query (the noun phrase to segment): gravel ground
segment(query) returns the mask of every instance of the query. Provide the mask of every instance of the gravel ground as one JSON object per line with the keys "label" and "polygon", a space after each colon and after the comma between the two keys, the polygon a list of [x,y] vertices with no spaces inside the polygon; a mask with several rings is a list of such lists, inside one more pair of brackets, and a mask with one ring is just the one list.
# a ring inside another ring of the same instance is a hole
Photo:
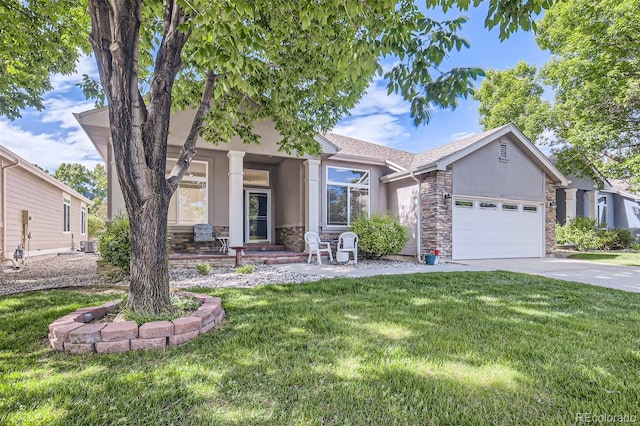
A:
{"label": "gravel ground", "polygon": [[[0,275],[0,296],[10,294],[36,290],[71,287],[113,287],[114,283],[106,283],[96,272],[96,255],[88,254],[72,254],[68,255],[59,255],[45,260],[33,261],[17,272],[7,268]],[[171,286],[180,288],[199,287],[219,288],[224,287],[253,287],[259,285],[282,283],[297,283],[312,282],[326,277],[319,275],[309,275],[286,271],[280,271],[268,265],[257,265],[255,271],[250,274],[239,274],[231,267],[214,268],[212,274],[205,276],[200,275],[194,268],[179,268],[171,269],[169,273]],[[399,261],[362,261],[355,265],[351,263],[340,267],[351,269],[374,268],[398,268],[407,266],[407,262]],[[128,281],[114,284],[120,286],[128,286]]]}

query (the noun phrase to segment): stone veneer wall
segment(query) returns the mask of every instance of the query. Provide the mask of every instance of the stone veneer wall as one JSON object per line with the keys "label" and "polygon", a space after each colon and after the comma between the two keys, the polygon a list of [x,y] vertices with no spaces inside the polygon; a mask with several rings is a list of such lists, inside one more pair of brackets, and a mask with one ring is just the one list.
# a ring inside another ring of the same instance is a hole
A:
{"label": "stone veneer wall", "polygon": [[426,254],[432,254],[435,249],[439,250],[441,259],[451,259],[452,255],[452,198],[444,200],[444,194],[452,194],[453,186],[453,174],[450,169],[446,171],[436,171],[428,173],[421,183],[422,211],[422,250],[421,257]]}
{"label": "stone veneer wall", "polygon": [[551,256],[555,255],[556,236],[555,231],[556,219],[556,185],[546,176],[545,187],[545,201],[546,199],[545,208],[545,256]]}
{"label": "stone veneer wall", "polygon": [[304,236],[305,230],[304,226],[289,226],[285,227],[276,227],[276,244],[280,244],[285,245],[287,250],[301,253],[305,251],[305,245]]}
{"label": "stone veneer wall", "polygon": [[83,308],[58,319],[49,325],[49,341],[52,348],[57,351],[65,351],[76,354],[91,352],[104,353],[125,352],[137,350],[162,349],[168,347],[182,344],[192,340],[200,334],[207,333],[223,320],[225,313],[222,307],[220,298],[206,295],[186,292],[182,292],[177,295],[194,297],[202,303],[198,310],[185,317],[176,319],[172,321],[156,321],[145,323],[138,327],[135,321],[129,321],[110,323],[88,323],[102,317],[108,312],[114,311],[120,301],[112,301],[99,306]]}

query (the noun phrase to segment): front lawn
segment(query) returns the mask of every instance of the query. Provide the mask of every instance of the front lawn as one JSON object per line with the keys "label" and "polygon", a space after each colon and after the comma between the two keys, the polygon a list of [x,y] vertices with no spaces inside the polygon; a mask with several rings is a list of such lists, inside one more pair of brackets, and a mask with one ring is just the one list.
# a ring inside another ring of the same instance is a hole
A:
{"label": "front lawn", "polygon": [[628,266],[640,266],[640,252],[603,252],[601,253],[581,253],[573,254],[567,257],[573,259],[577,259],[603,263],[614,264]]}
{"label": "front lawn", "polygon": [[371,277],[364,279],[337,279],[302,285],[265,286],[252,289],[204,290],[222,297],[228,319],[223,329],[215,330],[175,349],[143,353],[74,356],[50,351],[45,342],[48,322],[79,308],[115,298],[59,290],[0,297],[0,424],[110,424],[188,425],[213,424],[296,424],[455,425],[572,424],[582,415],[640,415],[640,295],[503,271]]}

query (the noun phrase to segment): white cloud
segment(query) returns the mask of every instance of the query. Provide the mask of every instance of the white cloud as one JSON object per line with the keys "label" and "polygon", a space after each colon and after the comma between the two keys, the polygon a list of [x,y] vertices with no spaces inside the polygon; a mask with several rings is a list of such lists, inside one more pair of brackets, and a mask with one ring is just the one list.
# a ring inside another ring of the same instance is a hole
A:
{"label": "white cloud", "polygon": [[477,133],[471,132],[457,132],[450,135],[449,138],[450,141],[457,141],[474,135]]}
{"label": "white cloud", "polygon": [[86,74],[94,78],[98,78],[98,72],[96,62],[94,56],[87,56],[83,55],[79,59],[74,73],[68,75],[56,74],[51,77],[51,81],[53,89],[52,92],[66,92],[76,84],[82,81],[83,75]]}
{"label": "white cloud", "polygon": [[36,134],[13,125],[4,120],[0,120],[0,143],[7,148],[26,160],[52,172],[63,162],[82,164],[89,168],[93,168],[96,164],[101,162],[99,155],[91,142],[84,132],[79,129],[59,135],[43,133]]}
{"label": "white cloud", "polygon": [[45,109],[39,114],[41,117],[41,122],[48,123],[59,123],[59,127],[65,129],[80,129],[81,127],[73,115],[73,113],[77,113],[93,109],[95,108],[95,102],[85,100],[79,101],[68,98],[57,97],[53,98],[47,98],[44,102]]}
{"label": "white cloud", "polygon": [[357,105],[350,111],[352,116],[364,116],[372,114],[379,114],[384,113],[392,115],[402,115],[410,112],[410,104],[399,95],[394,93],[387,95],[386,83],[380,76],[373,80],[366,93]]}
{"label": "white cloud", "polygon": [[388,146],[393,146],[405,141],[410,135],[406,128],[402,125],[397,117],[389,114],[374,114],[372,115],[364,116],[347,119],[342,121],[340,125],[336,126],[333,130],[335,133],[355,138]]}

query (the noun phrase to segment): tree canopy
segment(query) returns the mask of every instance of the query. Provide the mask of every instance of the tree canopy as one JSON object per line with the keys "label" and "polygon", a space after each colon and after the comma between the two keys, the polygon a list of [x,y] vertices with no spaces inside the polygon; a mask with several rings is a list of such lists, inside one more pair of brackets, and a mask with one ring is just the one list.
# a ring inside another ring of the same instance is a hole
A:
{"label": "tree canopy", "polygon": [[89,210],[92,213],[100,209],[102,203],[106,197],[107,187],[107,177],[105,169],[103,165],[98,162],[92,171],[80,163],[61,163],[52,176],[75,190],[81,194],[92,198],[93,204]]}
{"label": "tree canopy", "polygon": [[[477,93],[486,94],[499,78],[503,82],[509,80],[505,87],[500,89],[504,95],[508,87],[548,86],[553,90],[555,98],[549,115],[530,112],[529,106],[543,104],[539,92],[517,91],[513,97],[507,96],[502,100],[489,96],[480,96],[481,104],[480,110],[486,122],[512,121],[522,124],[533,140],[546,128],[553,131],[557,144],[559,165],[563,171],[582,174],[596,164],[607,176],[627,179],[640,188],[640,71],[640,0],[599,0],[591,2],[567,0],[553,5],[538,24],[537,43],[552,53],[552,60],[534,77],[532,72],[523,75],[514,70],[497,72],[485,81]],[[523,106],[519,109],[509,107],[518,103]]]}
{"label": "tree canopy", "polygon": [[479,111],[480,115],[480,124],[487,130],[512,122],[531,140],[535,141],[542,135],[544,130],[550,127],[550,103],[542,100],[544,89],[536,77],[536,68],[520,61],[515,68],[503,71],[488,70],[480,88],[474,92],[473,98],[480,101]]}
{"label": "tree canopy", "polygon": [[50,76],[55,73],[69,74],[76,70],[76,62],[82,52],[89,52],[90,48],[87,38],[89,18],[86,12],[86,3],[73,0],[31,0],[27,1],[13,0],[2,0],[0,4],[0,77],[0,115],[13,119],[20,117],[20,110],[30,106],[39,110],[44,108],[42,98],[46,92],[52,89]]}

